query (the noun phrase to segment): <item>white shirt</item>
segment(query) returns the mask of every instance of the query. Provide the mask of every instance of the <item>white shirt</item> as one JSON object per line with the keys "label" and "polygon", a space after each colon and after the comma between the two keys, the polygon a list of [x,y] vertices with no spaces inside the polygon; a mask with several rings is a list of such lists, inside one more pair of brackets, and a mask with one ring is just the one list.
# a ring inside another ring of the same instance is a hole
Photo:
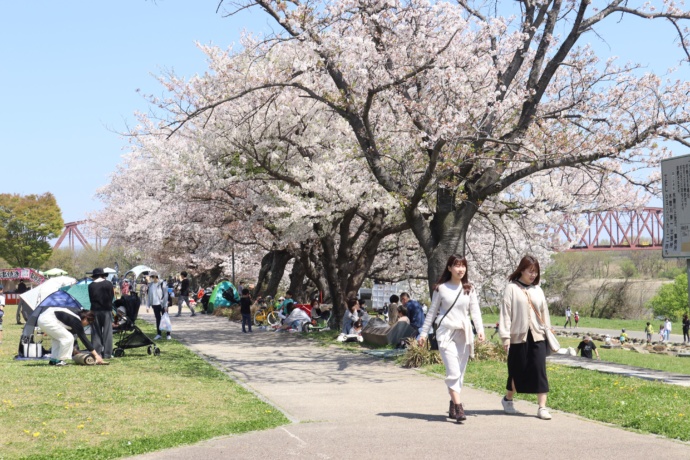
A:
{"label": "white shirt", "polygon": [[[483,334],[483,324],[477,296],[475,289],[471,289],[469,294],[464,293],[462,284],[456,285],[446,282],[438,287],[433,293],[432,301],[422,329],[420,335],[424,337],[428,335],[433,320],[437,325],[443,319],[442,326],[449,329],[463,329],[471,334],[470,314],[478,334]],[[444,319],[443,317],[448,312]]]}

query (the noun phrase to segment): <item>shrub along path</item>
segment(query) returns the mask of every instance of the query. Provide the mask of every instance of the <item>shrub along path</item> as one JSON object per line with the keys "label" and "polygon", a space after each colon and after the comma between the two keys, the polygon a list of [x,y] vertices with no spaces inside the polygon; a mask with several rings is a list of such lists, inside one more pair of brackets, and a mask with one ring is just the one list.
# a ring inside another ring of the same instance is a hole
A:
{"label": "shrub along path", "polygon": [[[258,332],[243,335],[239,324],[215,317],[173,318],[173,335],[192,349],[230,374],[288,415],[294,424],[266,431],[219,438],[197,444],[136,457],[140,459],[259,459],[292,457],[329,459],[382,458],[416,459],[431,456],[438,458],[457,458],[472,452],[488,459],[534,457],[536,449],[558,459],[623,457],[632,458],[652,458],[662,451],[665,459],[687,459],[689,444],[632,432],[555,411],[553,421],[543,421],[536,418],[536,405],[518,400],[515,406],[525,415],[509,416],[502,413],[499,395],[466,387],[462,393],[468,419],[462,426],[452,423],[443,415],[449,405],[446,387],[442,380],[360,354],[351,353],[335,347],[322,347],[288,333]],[[141,317],[151,320],[153,316],[142,313]]]}

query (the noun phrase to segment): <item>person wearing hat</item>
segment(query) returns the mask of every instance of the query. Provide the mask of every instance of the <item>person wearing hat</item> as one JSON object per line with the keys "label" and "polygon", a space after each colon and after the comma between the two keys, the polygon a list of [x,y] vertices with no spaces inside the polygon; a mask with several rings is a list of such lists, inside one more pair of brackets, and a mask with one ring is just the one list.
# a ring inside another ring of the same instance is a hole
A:
{"label": "person wearing hat", "polygon": [[91,274],[93,281],[88,287],[89,298],[91,305],[91,310],[95,316],[94,322],[91,326],[91,340],[93,347],[99,355],[106,359],[112,358],[113,344],[112,330],[113,310],[113,301],[115,294],[113,284],[106,279],[107,275],[102,268],[95,268]]}
{"label": "person wearing hat", "polygon": [[579,344],[577,348],[580,352],[583,358],[593,359],[592,352],[593,350],[596,354],[597,359],[601,359],[600,358],[596,345],[592,341],[590,336],[585,336]]}
{"label": "person wearing hat", "polygon": [[5,297],[2,284],[1,286],[0,284],[0,344],[2,343],[3,339],[3,325],[2,327],[3,321],[5,302]]}

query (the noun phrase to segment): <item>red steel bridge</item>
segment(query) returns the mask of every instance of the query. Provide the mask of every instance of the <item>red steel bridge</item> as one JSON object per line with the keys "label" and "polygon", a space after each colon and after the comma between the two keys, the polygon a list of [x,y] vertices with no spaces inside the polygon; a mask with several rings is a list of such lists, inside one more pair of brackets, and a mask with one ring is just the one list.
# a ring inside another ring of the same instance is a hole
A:
{"label": "red steel bridge", "polygon": [[[567,241],[571,243],[569,251],[598,250],[647,250],[654,249],[658,250],[662,248],[663,228],[663,208],[648,207],[648,208],[624,210],[615,210],[587,213],[583,216],[588,227],[579,240],[575,241],[577,232],[575,224],[582,216],[566,217],[565,223],[556,228],[551,228],[546,231],[553,231],[561,241]],[[76,239],[83,247],[91,249],[91,245],[79,230],[78,226],[86,221],[79,221],[65,224],[65,229],[54,245],[55,250],[67,239],[70,249],[74,249]],[[102,249],[102,238],[96,238],[96,250]]]}
{"label": "red steel bridge", "polygon": [[[75,250],[75,239],[84,249],[93,249],[93,247],[79,229],[79,225],[86,223],[88,221],[77,221],[75,222],[65,223],[65,227],[62,233],[57,240],[52,249],[58,249],[66,239],[68,245],[71,250]],[[95,240],[95,249],[98,250],[102,249],[102,238],[98,235]]]}
{"label": "red steel bridge", "polygon": [[[622,210],[615,210],[587,213],[583,216],[588,228],[577,242],[575,221],[567,217],[564,224],[554,229],[560,241],[569,241],[571,245],[569,251],[598,250],[640,250],[661,249],[663,236],[663,208],[649,208]],[[573,216],[577,220],[582,219],[583,215]]]}

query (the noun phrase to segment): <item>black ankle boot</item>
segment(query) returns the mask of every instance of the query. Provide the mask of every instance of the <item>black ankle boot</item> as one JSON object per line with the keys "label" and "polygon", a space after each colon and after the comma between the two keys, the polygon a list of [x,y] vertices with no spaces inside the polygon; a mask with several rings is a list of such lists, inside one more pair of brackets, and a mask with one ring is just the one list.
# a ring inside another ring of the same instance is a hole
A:
{"label": "black ankle boot", "polygon": [[455,410],[456,420],[458,423],[466,420],[466,418],[463,407],[461,403],[455,405]]}
{"label": "black ankle boot", "polygon": [[456,417],[456,406],[451,399],[449,409],[449,413],[448,417],[452,419],[455,419]]}

